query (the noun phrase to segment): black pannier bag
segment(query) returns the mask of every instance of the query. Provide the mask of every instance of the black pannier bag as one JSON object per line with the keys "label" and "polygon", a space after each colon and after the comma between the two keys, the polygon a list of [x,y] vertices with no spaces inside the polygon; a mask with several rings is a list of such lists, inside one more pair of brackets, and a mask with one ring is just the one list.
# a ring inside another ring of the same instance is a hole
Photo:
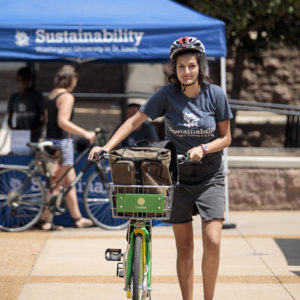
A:
{"label": "black pannier bag", "polygon": [[174,145],[169,141],[154,142],[151,146],[145,147],[137,147],[123,148],[116,150],[110,151],[110,164],[113,183],[123,185],[141,185],[168,186],[176,184],[178,179],[176,152]]}

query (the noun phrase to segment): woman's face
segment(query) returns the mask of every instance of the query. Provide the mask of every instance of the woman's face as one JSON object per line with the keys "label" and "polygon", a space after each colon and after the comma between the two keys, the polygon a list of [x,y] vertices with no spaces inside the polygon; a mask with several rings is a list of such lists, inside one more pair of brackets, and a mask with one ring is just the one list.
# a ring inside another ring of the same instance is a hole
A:
{"label": "woman's face", "polygon": [[193,83],[197,80],[199,72],[199,67],[196,56],[195,55],[190,53],[186,53],[186,54],[179,55],[176,62],[176,72],[178,80],[183,84],[188,85],[192,84]]}

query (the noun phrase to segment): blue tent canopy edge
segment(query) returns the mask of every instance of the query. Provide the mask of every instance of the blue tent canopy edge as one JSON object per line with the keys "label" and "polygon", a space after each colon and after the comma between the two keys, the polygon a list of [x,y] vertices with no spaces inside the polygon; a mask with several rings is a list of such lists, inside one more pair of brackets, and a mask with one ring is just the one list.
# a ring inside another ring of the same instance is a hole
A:
{"label": "blue tent canopy edge", "polygon": [[163,62],[168,59],[170,46],[173,41],[182,36],[194,36],[200,39],[206,47],[206,56],[218,58],[226,56],[225,24],[221,21],[205,15],[170,0],[133,0],[129,1],[117,0],[108,1],[104,0],[87,0],[83,1],[59,0],[44,1],[36,0],[0,1],[0,61],[36,61],[65,60],[81,62],[97,61],[106,62]]}

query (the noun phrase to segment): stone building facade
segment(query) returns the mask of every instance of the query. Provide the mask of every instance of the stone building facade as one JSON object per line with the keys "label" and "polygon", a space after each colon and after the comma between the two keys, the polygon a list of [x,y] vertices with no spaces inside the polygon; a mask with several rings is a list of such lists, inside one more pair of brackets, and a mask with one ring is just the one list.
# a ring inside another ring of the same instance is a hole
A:
{"label": "stone building facade", "polygon": [[[281,48],[274,50],[270,50],[263,54],[263,65],[255,64],[253,62],[245,61],[242,74],[240,99],[244,100],[253,101],[294,105],[300,105],[300,50],[295,47],[291,48]],[[229,57],[227,60],[227,91],[229,99],[232,83],[232,70],[234,61]]]}
{"label": "stone building facade", "polygon": [[267,169],[261,168],[231,168],[229,175],[229,207],[233,210],[300,210],[300,169],[280,168]]}

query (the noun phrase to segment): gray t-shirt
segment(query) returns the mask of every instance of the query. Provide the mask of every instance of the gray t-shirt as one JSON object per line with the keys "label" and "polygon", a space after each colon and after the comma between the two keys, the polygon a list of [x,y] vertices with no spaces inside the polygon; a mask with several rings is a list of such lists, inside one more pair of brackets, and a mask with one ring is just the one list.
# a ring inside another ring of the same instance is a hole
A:
{"label": "gray t-shirt", "polygon": [[226,96],[220,87],[211,83],[208,88],[201,88],[199,95],[195,98],[190,98],[184,95],[178,86],[174,84],[170,84],[163,87],[150,97],[148,101],[139,109],[153,120],[161,116],[165,116],[165,139],[170,140],[174,143],[178,153],[184,153],[194,147],[210,142],[218,137],[217,122],[221,122],[232,118],[232,114]]}

